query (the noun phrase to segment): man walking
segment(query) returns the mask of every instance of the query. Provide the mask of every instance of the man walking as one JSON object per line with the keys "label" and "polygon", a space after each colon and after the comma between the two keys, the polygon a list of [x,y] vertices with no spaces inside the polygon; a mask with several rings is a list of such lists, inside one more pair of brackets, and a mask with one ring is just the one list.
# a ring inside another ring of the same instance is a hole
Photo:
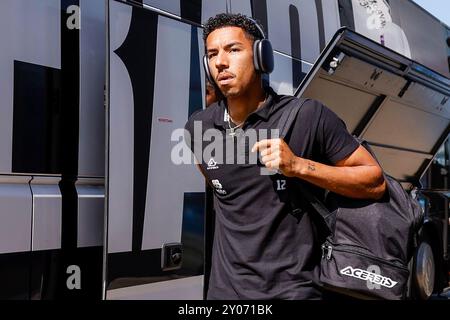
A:
{"label": "man walking", "polygon": [[[261,163],[247,163],[243,164],[215,159],[199,159],[199,166],[207,181],[214,189],[214,205],[216,214],[211,273],[207,299],[320,299],[319,266],[321,251],[311,214],[305,214],[299,219],[290,213],[287,179],[301,181],[320,198],[324,188],[348,197],[380,199],[385,192],[385,184],[381,169],[372,157],[347,131],[344,123],[330,110],[317,101],[307,100],[293,126],[290,136],[284,139],[258,139],[251,151],[260,153]],[[238,14],[220,14],[206,21],[204,32],[206,55],[205,60],[207,71],[224,98],[204,110],[193,114],[185,126],[192,140],[191,149],[196,144],[205,149],[202,137],[195,136],[195,122],[201,122],[203,134],[208,129],[219,130],[222,134],[224,146],[230,138],[236,144],[238,132],[244,132],[250,129],[267,130],[277,128],[287,98],[276,94],[271,88],[263,86],[262,72],[269,72],[261,67],[263,50],[254,45],[256,41],[264,40],[261,27],[248,17]],[[279,170],[273,175],[260,175],[262,165],[271,170]],[[301,197],[301,191],[293,191]]]}

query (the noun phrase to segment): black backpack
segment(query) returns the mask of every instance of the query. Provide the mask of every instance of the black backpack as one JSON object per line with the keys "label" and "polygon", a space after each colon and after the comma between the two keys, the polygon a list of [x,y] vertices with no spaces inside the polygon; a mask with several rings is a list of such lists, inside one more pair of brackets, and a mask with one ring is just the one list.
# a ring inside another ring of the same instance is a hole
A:
{"label": "black backpack", "polygon": [[[295,215],[301,214],[306,203],[312,210],[307,211],[319,216],[327,232],[325,240],[322,246],[322,253],[320,279],[325,289],[362,299],[388,299],[392,300],[405,299],[409,275],[408,264],[414,253],[417,242],[418,233],[423,221],[423,211],[418,201],[414,199],[404,190],[399,182],[392,177],[384,173],[387,190],[381,201],[352,199],[329,192],[326,197],[325,204],[317,199],[303,184],[299,179],[294,179],[289,182],[294,183],[300,188],[301,194],[293,194],[294,188],[290,188],[288,184],[290,203]],[[286,137],[296,117],[301,117],[300,111],[305,99],[293,99],[285,108],[279,122],[280,138]],[[376,158],[366,141],[357,139],[372,155]]]}

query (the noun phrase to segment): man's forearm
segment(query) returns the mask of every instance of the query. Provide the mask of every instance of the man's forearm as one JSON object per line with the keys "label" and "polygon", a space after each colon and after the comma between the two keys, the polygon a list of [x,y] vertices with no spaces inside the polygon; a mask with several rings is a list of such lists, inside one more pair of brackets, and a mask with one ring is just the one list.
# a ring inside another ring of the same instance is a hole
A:
{"label": "man's forearm", "polygon": [[326,165],[306,159],[296,157],[294,166],[295,170],[295,176],[309,182],[322,188],[327,189],[335,193],[348,197],[362,199],[377,199],[381,198],[385,190],[385,181],[381,169],[377,166],[363,165],[365,166],[342,167],[330,166]]}

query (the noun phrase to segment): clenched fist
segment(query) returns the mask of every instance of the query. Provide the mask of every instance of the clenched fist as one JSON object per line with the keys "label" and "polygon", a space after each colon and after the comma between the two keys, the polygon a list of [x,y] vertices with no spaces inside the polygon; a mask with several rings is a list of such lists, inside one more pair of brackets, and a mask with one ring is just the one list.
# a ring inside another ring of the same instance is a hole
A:
{"label": "clenched fist", "polygon": [[261,156],[261,161],[268,169],[273,170],[278,170],[282,174],[287,177],[292,177],[298,175],[299,163],[302,159],[294,155],[290,148],[287,144],[283,139],[266,139],[258,142],[253,146],[251,151],[254,152],[259,151]]}

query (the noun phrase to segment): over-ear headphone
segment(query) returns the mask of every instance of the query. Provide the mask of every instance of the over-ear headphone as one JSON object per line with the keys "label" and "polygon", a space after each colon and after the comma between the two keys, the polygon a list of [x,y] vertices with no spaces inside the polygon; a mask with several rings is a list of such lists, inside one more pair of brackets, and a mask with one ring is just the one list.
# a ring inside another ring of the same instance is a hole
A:
{"label": "over-ear headphone", "polygon": [[[265,34],[262,28],[254,19],[248,17],[246,18],[253,22],[253,23],[260,33],[263,39],[255,39],[253,47],[253,51],[254,65],[256,71],[263,73],[271,73],[274,68],[274,55],[271,43],[267,38],[266,40]],[[209,68],[209,64],[207,55],[205,54],[203,58],[203,66],[205,71],[205,75],[207,79],[211,84],[216,84]]]}

